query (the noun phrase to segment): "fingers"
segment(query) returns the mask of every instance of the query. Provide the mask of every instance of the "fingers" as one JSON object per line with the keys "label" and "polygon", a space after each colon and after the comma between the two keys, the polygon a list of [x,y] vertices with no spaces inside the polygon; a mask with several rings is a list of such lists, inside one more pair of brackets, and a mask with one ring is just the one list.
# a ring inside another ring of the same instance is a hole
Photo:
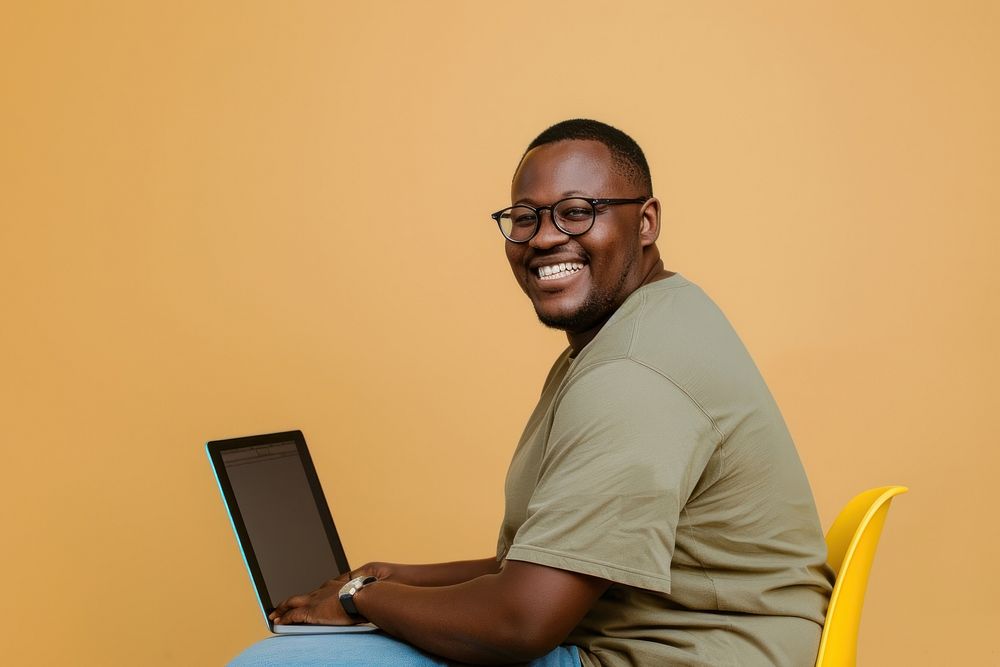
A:
{"label": "fingers", "polygon": [[371,574],[371,569],[377,564],[368,564],[359,569],[347,572],[334,579],[329,580],[317,589],[309,593],[292,596],[278,604],[267,617],[275,624],[302,623],[319,624],[350,624],[356,621],[348,617],[344,611],[339,599],[339,589],[344,583],[355,576]]}
{"label": "fingers", "polygon": [[272,621],[277,622],[279,617],[287,613],[289,609],[303,606],[309,602],[310,598],[306,593],[302,595],[293,596],[282,602],[281,602],[269,616]]}
{"label": "fingers", "polygon": [[275,624],[282,624],[303,623],[308,624],[313,623],[311,611],[311,607],[303,606],[294,608],[275,619]]}

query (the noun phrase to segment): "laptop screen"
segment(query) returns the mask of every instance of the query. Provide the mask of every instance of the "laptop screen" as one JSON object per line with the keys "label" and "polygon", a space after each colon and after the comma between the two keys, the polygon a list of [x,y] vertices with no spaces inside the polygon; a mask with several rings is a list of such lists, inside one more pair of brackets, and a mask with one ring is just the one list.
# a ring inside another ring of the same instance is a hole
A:
{"label": "laptop screen", "polygon": [[252,576],[261,588],[261,604],[269,610],[289,596],[308,592],[347,570],[347,564],[301,433],[276,434],[285,437],[261,436],[209,443],[210,457],[215,447],[218,459],[212,456],[232,519]]}

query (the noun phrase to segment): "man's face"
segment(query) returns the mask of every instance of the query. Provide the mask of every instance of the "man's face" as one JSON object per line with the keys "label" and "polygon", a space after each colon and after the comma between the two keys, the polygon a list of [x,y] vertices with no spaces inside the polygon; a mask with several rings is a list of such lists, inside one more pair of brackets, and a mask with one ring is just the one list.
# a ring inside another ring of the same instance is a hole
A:
{"label": "man's face", "polygon": [[[598,208],[596,220],[589,232],[579,236],[568,236],[554,226],[549,210],[543,211],[537,234],[526,243],[505,242],[506,254],[516,280],[531,300],[539,318],[545,325],[572,333],[583,333],[601,325],[642,282],[640,223],[641,203]],[[512,187],[512,204],[525,204],[536,207],[548,206],[561,199],[574,196],[589,198],[628,198],[647,195],[613,170],[611,153],[605,145],[596,141],[568,140],[539,146],[528,153],[516,172]],[[542,279],[538,269],[563,263],[582,268],[560,277]]]}

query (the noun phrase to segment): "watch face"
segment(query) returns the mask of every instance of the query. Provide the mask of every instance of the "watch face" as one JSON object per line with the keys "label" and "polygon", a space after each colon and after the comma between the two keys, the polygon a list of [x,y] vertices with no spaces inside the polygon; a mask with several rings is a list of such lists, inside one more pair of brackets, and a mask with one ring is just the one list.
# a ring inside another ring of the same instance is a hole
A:
{"label": "watch face", "polygon": [[340,590],[339,595],[352,595],[365,585],[374,581],[378,581],[376,577],[368,576],[359,576],[345,583]]}

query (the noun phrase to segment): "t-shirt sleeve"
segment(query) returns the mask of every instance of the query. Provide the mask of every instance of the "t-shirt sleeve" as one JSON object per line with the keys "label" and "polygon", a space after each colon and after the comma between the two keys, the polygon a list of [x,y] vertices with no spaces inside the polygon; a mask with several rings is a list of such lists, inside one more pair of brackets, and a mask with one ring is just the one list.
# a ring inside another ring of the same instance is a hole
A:
{"label": "t-shirt sleeve", "polygon": [[601,577],[613,582],[666,593],[670,592],[670,567],[680,513],[721,439],[711,420],[688,396],[663,375],[630,359],[621,359],[585,368],[570,380],[556,404],[552,424],[537,483],[529,501],[526,516],[505,557]]}

